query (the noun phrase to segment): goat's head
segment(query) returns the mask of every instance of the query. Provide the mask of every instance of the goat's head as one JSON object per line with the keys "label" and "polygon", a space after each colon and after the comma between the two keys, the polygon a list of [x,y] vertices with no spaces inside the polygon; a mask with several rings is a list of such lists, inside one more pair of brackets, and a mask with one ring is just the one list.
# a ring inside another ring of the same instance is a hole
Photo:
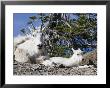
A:
{"label": "goat's head", "polygon": [[34,31],[33,36],[32,34],[32,39],[33,39],[38,48],[38,49],[42,49],[43,47],[43,37],[42,32],[40,32]]}
{"label": "goat's head", "polygon": [[[73,54],[74,53],[71,58],[73,61],[76,61],[77,64],[80,64],[84,59],[82,53],[83,55],[83,50],[82,52],[80,48],[79,48],[76,50],[75,51],[72,47]],[[73,59],[74,59],[75,60],[73,60]]]}
{"label": "goat's head", "polygon": [[79,50],[75,50],[72,48],[73,53],[76,55],[78,55],[78,56],[83,54],[83,50],[82,52],[80,48],[77,49]]}

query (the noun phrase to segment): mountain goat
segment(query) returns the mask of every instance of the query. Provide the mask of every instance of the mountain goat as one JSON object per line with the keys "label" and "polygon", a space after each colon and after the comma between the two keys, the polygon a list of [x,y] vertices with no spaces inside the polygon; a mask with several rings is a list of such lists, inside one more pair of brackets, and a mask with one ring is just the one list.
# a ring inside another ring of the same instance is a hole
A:
{"label": "mountain goat", "polygon": [[30,62],[35,63],[43,59],[44,59],[44,57],[40,57],[44,54],[44,50],[42,40],[42,33],[36,33],[36,36],[34,33],[34,36],[23,37],[25,36],[18,37],[18,39],[16,38],[17,41],[14,42],[14,48],[15,46],[14,52],[14,56],[16,61],[24,63],[25,62],[32,61]]}
{"label": "mountain goat", "polygon": [[83,59],[82,52],[80,49],[76,50],[75,51],[72,47],[72,51],[75,53],[69,58],[57,57],[53,57],[49,59],[51,60],[45,61],[42,63],[47,66],[52,65],[52,63],[58,64],[62,64],[64,66],[69,67],[74,66],[78,66],[82,60]]}

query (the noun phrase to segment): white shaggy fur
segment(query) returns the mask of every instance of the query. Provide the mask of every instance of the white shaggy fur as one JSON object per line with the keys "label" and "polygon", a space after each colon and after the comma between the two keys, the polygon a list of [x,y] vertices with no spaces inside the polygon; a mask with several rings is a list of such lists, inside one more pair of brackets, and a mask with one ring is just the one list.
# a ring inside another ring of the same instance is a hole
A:
{"label": "white shaggy fur", "polygon": [[43,65],[48,66],[54,66],[52,62],[53,61],[47,60],[46,60],[42,62]]}
{"label": "white shaggy fur", "polygon": [[75,51],[72,47],[72,49],[74,53],[72,56],[73,57],[68,58],[58,57],[54,57],[50,58],[51,62],[58,64],[61,64],[68,67],[73,66],[78,66],[80,62],[81,62],[83,58],[81,54],[82,54],[82,51],[80,49],[76,50]]}
{"label": "white shaggy fur", "polygon": [[35,57],[35,62],[36,64],[40,64],[43,63],[44,59],[48,57],[44,56],[40,56],[36,58]]}
{"label": "white shaggy fur", "polygon": [[39,50],[37,46],[38,45],[42,43],[38,40],[39,41],[35,41],[38,39],[34,38],[32,38],[28,40],[18,46],[17,48],[22,49],[28,51],[26,52],[30,54],[28,55],[32,55],[30,56],[34,55],[34,54],[39,52]]}
{"label": "white shaggy fur", "polygon": [[36,30],[32,30],[34,31],[30,34],[24,35],[26,36],[19,35],[16,37],[14,37],[14,52],[16,50],[17,46],[18,45],[19,45],[28,40],[34,38],[32,39],[39,38],[35,41],[39,41],[40,38],[42,33],[41,33]]}
{"label": "white shaggy fur", "polygon": [[40,54],[42,53],[42,49],[39,49],[37,45],[38,45],[42,44],[41,39],[41,33],[37,33],[35,36],[35,33],[33,38],[33,36],[29,37],[25,37],[23,36],[17,37],[15,40],[17,41],[14,41],[14,46],[15,44],[14,48],[16,45],[15,53],[14,51],[15,59],[16,61],[21,62],[23,63],[28,61],[31,56],[33,60],[34,59],[33,61],[35,62],[38,58],[39,59]]}
{"label": "white shaggy fur", "polygon": [[28,59],[28,57],[27,52],[25,50],[21,49],[19,49],[17,48],[14,54],[15,54],[15,60],[22,63],[27,62],[31,61]]}
{"label": "white shaggy fur", "polygon": [[14,38],[14,52],[16,50],[17,46],[18,45],[23,42],[27,40],[28,38],[25,36],[18,35],[18,36]]}

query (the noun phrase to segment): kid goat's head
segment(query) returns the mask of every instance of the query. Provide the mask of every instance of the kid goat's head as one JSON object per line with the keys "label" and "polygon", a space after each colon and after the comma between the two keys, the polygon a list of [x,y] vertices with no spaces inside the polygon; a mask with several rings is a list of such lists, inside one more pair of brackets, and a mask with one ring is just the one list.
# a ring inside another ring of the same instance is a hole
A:
{"label": "kid goat's head", "polygon": [[79,50],[74,50],[72,47],[72,50],[74,54],[74,55],[78,55],[78,56],[83,54],[83,50],[82,52],[80,48],[77,49]]}
{"label": "kid goat's head", "polygon": [[73,54],[74,52],[73,56],[74,58],[74,56],[78,58],[76,59],[81,59],[79,60],[84,61],[83,54],[83,50],[82,52],[80,48],[79,48],[76,50],[75,51],[72,47]]}

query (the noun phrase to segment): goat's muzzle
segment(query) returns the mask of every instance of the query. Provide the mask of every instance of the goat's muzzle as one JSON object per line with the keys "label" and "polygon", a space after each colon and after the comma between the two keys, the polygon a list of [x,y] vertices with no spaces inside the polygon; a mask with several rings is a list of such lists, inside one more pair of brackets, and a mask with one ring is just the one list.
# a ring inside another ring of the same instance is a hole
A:
{"label": "goat's muzzle", "polygon": [[82,62],[83,61],[86,59],[82,58]]}
{"label": "goat's muzzle", "polygon": [[38,46],[38,49],[42,49],[43,45],[44,44],[40,44],[36,46]]}

